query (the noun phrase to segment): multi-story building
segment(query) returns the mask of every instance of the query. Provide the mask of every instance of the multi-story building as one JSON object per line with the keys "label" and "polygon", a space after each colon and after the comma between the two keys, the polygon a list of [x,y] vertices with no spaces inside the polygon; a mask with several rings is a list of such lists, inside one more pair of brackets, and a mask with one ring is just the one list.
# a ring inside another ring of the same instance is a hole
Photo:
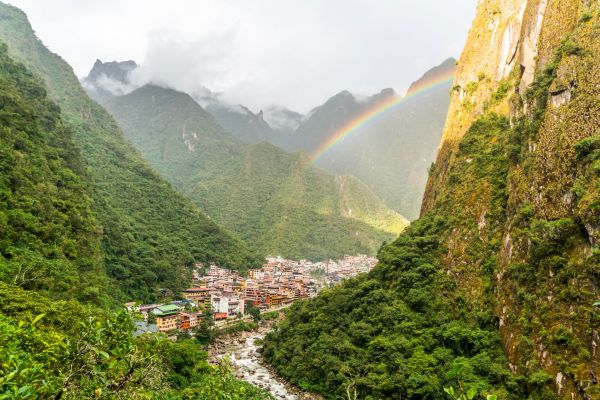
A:
{"label": "multi-story building", "polygon": [[239,312],[239,314],[243,314],[245,310],[244,305],[244,301],[237,297],[229,295],[224,294],[219,296],[213,296],[211,299],[212,308],[215,313],[224,313],[231,317],[232,316],[236,316]]}
{"label": "multi-story building", "polygon": [[200,325],[203,319],[203,318],[201,313],[187,313],[183,312],[178,314],[179,322],[179,329],[187,330],[188,329],[192,329]]}
{"label": "multi-story building", "polygon": [[210,301],[212,289],[207,287],[196,287],[187,289],[182,292],[182,296],[186,299],[190,300],[196,303],[200,308],[204,305],[210,304]]}
{"label": "multi-story building", "polygon": [[178,328],[178,319],[179,307],[173,304],[169,304],[154,308],[153,312],[156,316],[156,324],[158,328],[159,332],[165,332],[173,330]]}

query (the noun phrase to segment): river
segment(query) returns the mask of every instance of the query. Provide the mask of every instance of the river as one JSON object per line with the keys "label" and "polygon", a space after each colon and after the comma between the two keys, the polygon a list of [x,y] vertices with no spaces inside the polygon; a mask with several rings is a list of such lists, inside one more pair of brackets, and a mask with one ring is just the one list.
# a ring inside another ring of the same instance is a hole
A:
{"label": "river", "polygon": [[219,338],[214,344],[209,347],[209,360],[216,362],[228,356],[232,368],[233,368],[237,377],[250,383],[253,385],[266,390],[274,397],[279,400],[317,400],[323,398],[311,393],[303,392],[276,375],[271,369],[265,366],[260,355],[256,341],[263,338],[270,329],[270,324],[266,326],[261,326],[257,331],[249,332],[244,332],[223,338]]}

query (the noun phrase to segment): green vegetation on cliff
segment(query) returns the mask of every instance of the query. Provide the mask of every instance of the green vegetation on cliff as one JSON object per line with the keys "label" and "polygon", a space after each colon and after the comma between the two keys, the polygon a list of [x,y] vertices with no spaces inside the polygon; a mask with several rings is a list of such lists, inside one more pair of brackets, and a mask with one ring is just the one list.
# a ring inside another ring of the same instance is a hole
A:
{"label": "green vegetation on cliff", "polygon": [[[445,242],[452,227],[460,225],[465,217],[464,210],[449,210],[434,217],[428,216],[416,221],[394,242],[382,248],[378,255],[379,265],[367,275],[348,281],[340,287],[322,293],[314,299],[300,302],[292,307],[286,320],[265,339],[264,355],[279,373],[304,388],[322,393],[331,398],[342,395],[350,384],[355,386],[362,399],[400,398],[445,399],[444,387],[461,385],[476,389],[478,393],[494,394],[503,399],[520,399],[524,397],[521,378],[513,377],[508,369],[497,328],[498,320],[493,311],[492,282],[498,241],[474,240],[466,251],[483,261],[473,280],[484,280],[488,288],[480,306],[468,308],[470,294],[458,288],[454,278],[439,267],[445,251]],[[507,168],[502,144],[492,139],[508,127],[508,120],[495,114],[475,123],[461,142],[458,156],[462,160],[450,172],[450,192],[458,196],[479,184],[489,185],[499,196],[495,199],[498,212],[494,219],[500,218],[506,200],[503,194]],[[447,198],[449,208],[452,198]]]}
{"label": "green vegetation on cliff", "polygon": [[[123,313],[111,313],[95,306],[113,306],[121,293],[113,289],[104,267],[101,218],[96,216],[93,201],[88,195],[90,178],[72,135],[72,129],[63,121],[59,107],[48,99],[42,81],[9,57],[6,45],[0,43],[0,399],[70,399],[99,398],[122,399],[244,399],[263,400],[272,399],[268,394],[235,378],[225,366],[219,368],[208,365],[206,355],[195,341],[185,340],[173,343],[162,334],[133,337],[134,326],[129,316]],[[139,294],[149,290],[140,288]]]}
{"label": "green vegetation on cliff", "polygon": [[[93,233],[100,236],[106,273],[128,297],[149,300],[154,299],[156,288],[165,287],[176,290],[185,284],[186,266],[196,261],[215,261],[224,266],[242,269],[261,262],[242,242],[222,230],[153,171],[124,136],[108,113],[86,95],[68,64],[47,49],[35,36],[24,14],[16,8],[0,3],[0,39],[8,44],[9,54],[25,64],[28,69],[42,78],[48,89],[48,96],[58,104],[64,121],[71,133],[73,146],[81,155],[83,166],[74,166],[84,171],[83,184],[91,200],[91,207],[101,228]],[[86,199],[80,207],[85,207],[90,201]],[[83,219],[83,226],[91,223]]]}
{"label": "green vegetation on cliff", "polygon": [[[388,398],[443,399],[443,386],[475,388],[479,396],[492,393],[501,399],[594,399],[599,397],[600,354],[597,349],[600,311],[592,305],[600,298],[598,287],[600,259],[598,137],[600,121],[600,10],[597,2],[548,2],[538,45],[540,63],[527,90],[518,91],[523,71],[518,61],[507,78],[493,80],[480,73],[482,87],[491,89],[474,97],[459,86],[453,98],[453,111],[438,162],[432,166],[424,216],[379,253],[380,264],[370,273],[292,307],[285,321],[265,340],[264,354],[279,372],[300,385],[320,392],[331,398],[344,395],[346,387],[356,387],[360,399]],[[488,26],[488,12],[496,16],[495,1],[481,2],[472,37],[480,38],[482,26]],[[538,2],[529,2],[522,25],[526,35],[532,28]],[[462,66],[465,71],[476,70],[481,64]],[[470,121],[461,132],[464,120]]]}
{"label": "green vegetation on cliff", "polygon": [[264,254],[280,254],[286,257],[320,259],[341,257],[347,254],[363,253],[374,254],[383,241],[392,239],[408,224],[402,217],[388,208],[361,182],[350,176],[335,177],[311,165],[305,155],[289,154],[268,143],[245,144],[234,138],[219,126],[211,115],[206,112],[189,96],[180,92],[151,85],[147,85],[127,95],[111,99],[104,104],[151,165],[218,223],[237,234],[251,246]]}

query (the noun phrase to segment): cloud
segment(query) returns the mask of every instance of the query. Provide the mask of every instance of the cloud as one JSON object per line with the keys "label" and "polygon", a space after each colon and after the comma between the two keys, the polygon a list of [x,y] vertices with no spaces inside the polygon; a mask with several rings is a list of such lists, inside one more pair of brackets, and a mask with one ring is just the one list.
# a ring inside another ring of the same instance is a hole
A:
{"label": "cloud", "polygon": [[271,106],[264,110],[264,118],[270,126],[277,130],[293,132],[301,123],[305,118],[305,116],[283,108],[275,106]]}
{"label": "cloud", "polygon": [[103,89],[115,96],[119,96],[127,94],[136,89],[139,85],[132,83],[126,83],[119,80],[114,79],[110,77],[105,74],[101,74],[93,83],[88,82],[84,80],[81,84],[85,87],[92,90]]}
{"label": "cloud", "polygon": [[193,38],[175,30],[159,30],[150,32],[148,36],[148,49],[138,69],[134,70],[130,76],[132,83],[140,85],[146,82],[152,82],[158,84],[164,84],[179,90],[192,91],[204,86],[212,88],[226,87],[233,77],[232,73],[236,70],[232,69],[237,32],[232,28],[225,31],[214,33],[198,38]]}
{"label": "cloud", "polygon": [[134,59],[143,66],[133,78],[143,81],[153,80],[190,92],[202,86],[221,94],[221,99],[231,104],[242,103],[255,111],[274,103],[305,112],[345,88],[353,93],[373,94],[386,87],[392,87],[401,92],[425,71],[450,56],[458,57],[475,12],[477,0],[377,0],[376,5],[370,0],[252,0],[213,1],[209,0],[174,0],[168,4],[161,0],[98,1],[56,0],[50,2],[35,0],[10,0],[27,12],[39,37],[74,66],[78,76],[85,76],[95,59],[110,60]]}

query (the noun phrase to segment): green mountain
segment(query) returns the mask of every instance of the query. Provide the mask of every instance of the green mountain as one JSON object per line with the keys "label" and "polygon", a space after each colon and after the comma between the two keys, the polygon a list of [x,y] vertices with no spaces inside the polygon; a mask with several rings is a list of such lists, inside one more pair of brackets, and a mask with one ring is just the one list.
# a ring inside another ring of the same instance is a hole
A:
{"label": "green mountain", "polygon": [[0,399],[61,399],[72,400],[96,398],[151,399],[185,399],[238,398],[261,400],[272,399],[266,393],[234,378],[228,370],[208,365],[206,353],[192,340],[169,341],[165,335],[145,335],[134,338],[131,318],[123,312],[114,313],[84,305],[77,300],[98,305],[114,305],[108,295],[119,296],[111,286],[103,265],[102,230],[90,197],[85,164],[73,139],[72,130],[62,118],[60,108],[48,98],[43,82],[9,56],[6,45],[0,43]]}
{"label": "green mountain", "polygon": [[[71,132],[74,151],[80,154],[82,166],[83,178],[81,178],[100,229],[93,231],[100,237],[103,260],[106,273],[118,289],[115,296],[122,292],[130,298],[149,300],[154,299],[156,290],[162,287],[177,289],[186,284],[186,266],[196,261],[215,261],[225,266],[241,269],[261,262],[242,242],[222,230],[153,171],[129,142],[108,113],[86,95],[68,64],[47,49],[36,37],[24,14],[19,9],[0,3],[0,40],[7,43],[9,54],[42,78],[48,89],[48,96],[60,106],[62,118]],[[84,215],[82,224],[91,229],[91,218]]]}
{"label": "green mountain", "polygon": [[129,138],[138,148],[151,165],[220,224],[231,230],[262,253],[280,254],[286,257],[320,259],[359,252],[373,254],[383,241],[392,239],[407,225],[401,216],[390,210],[367,188],[352,176],[336,177],[311,166],[306,156],[289,154],[268,143],[245,144],[232,136],[217,124],[212,115],[205,111],[187,94],[151,85],[147,85],[127,95],[110,99],[105,104]]}
{"label": "green mountain", "polygon": [[[428,71],[411,85],[407,93],[410,97],[338,143],[317,159],[317,165],[333,174],[355,176],[368,186],[387,206],[412,219],[417,217],[427,178],[427,170],[435,158],[449,102],[450,82],[441,83],[421,92],[416,89],[438,81],[440,76],[450,76],[456,68],[454,59],[450,58]],[[291,152],[303,151],[312,154],[334,134],[353,120],[391,98],[402,99],[391,88],[366,98],[358,98],[347,91],[342,91],[311,111],[306,116],[281,107],[270,107],[256,114],[243,105],[230,105],[223,102],[218,95],[202,86],[189,93],[202,107],[216,119],[217,123],[239,140],[249,144],[256,144],[265,141]],[[135,88],[129,75],[136,67],[135,62],[103,62],[97,61],[83,83],[89,95],[103,102],[113,97],[128,93]]]}
{"label": "green mountain", "polygon": [[279,373],[302,387],[319,391],[329,398],[339,398],[355,391],[360,399],[447,399],[443,389],[452,386],[457,398],[540,399],[600,399],[600,353],[597,348],[600,317],[598,307],[600,200],[600,36],[600,4],[576,0],[554,2],[519,0],[480,0],[478,11],[458,65],[440,151],[430,173],[421,215],[398,239],[378,252],[379,265],[369,273],[292,307],[283,323],[265,339],[263,354]]}
{"label": "green mountain", "polygon": [[[428,71],[409,87],[408,98],[339,142],[318,158],[317,165],[335,174],[350,174],[359,178],[390,207],[410,219],[415,219],[418,215],[420,203],[427,179],[427,170],[435,158],[449,103],[450,82],[435,86],[425,91],[413,93],[414,89],[424,82],[431,82],[432,77],[451,74],[455,68],[455,60],[451,58]],[[290,151],[302,150],[312,154],[333,135],[352,121],[388,99],[402,98],[391,89],[385,89],[378,93],[365,99],[358,98],[348,91],[342,91],[310,111],[294,131],[269,136],[271,142]]]}
{"label": "green mountain", "polygon": [[252,144],[264,141],[270,141],[270,139],[275,133],[269,125],[264,119],[262,110],[255,114],[246,107],[242,105],[231,106],[223,104],[217,101],[208,101],[205,108],[209,113],[213,115],[218,123],[230,133],[244,142]]}
{"label": "green mountain", "polygon": [[53,296],[75,297],[84,300],[105,300],[97,297],[107,295],[107,280],[100,243],[101,228],[92,209],[92,202],[88,195],[83,162],[73,141],[71,129],[62,121],[59,108],[46,97],[46,93],[40,81],[9,58],[6,45],[2,44],[0,48],[0,133],[0,279],[26,288],[45,292]]}

